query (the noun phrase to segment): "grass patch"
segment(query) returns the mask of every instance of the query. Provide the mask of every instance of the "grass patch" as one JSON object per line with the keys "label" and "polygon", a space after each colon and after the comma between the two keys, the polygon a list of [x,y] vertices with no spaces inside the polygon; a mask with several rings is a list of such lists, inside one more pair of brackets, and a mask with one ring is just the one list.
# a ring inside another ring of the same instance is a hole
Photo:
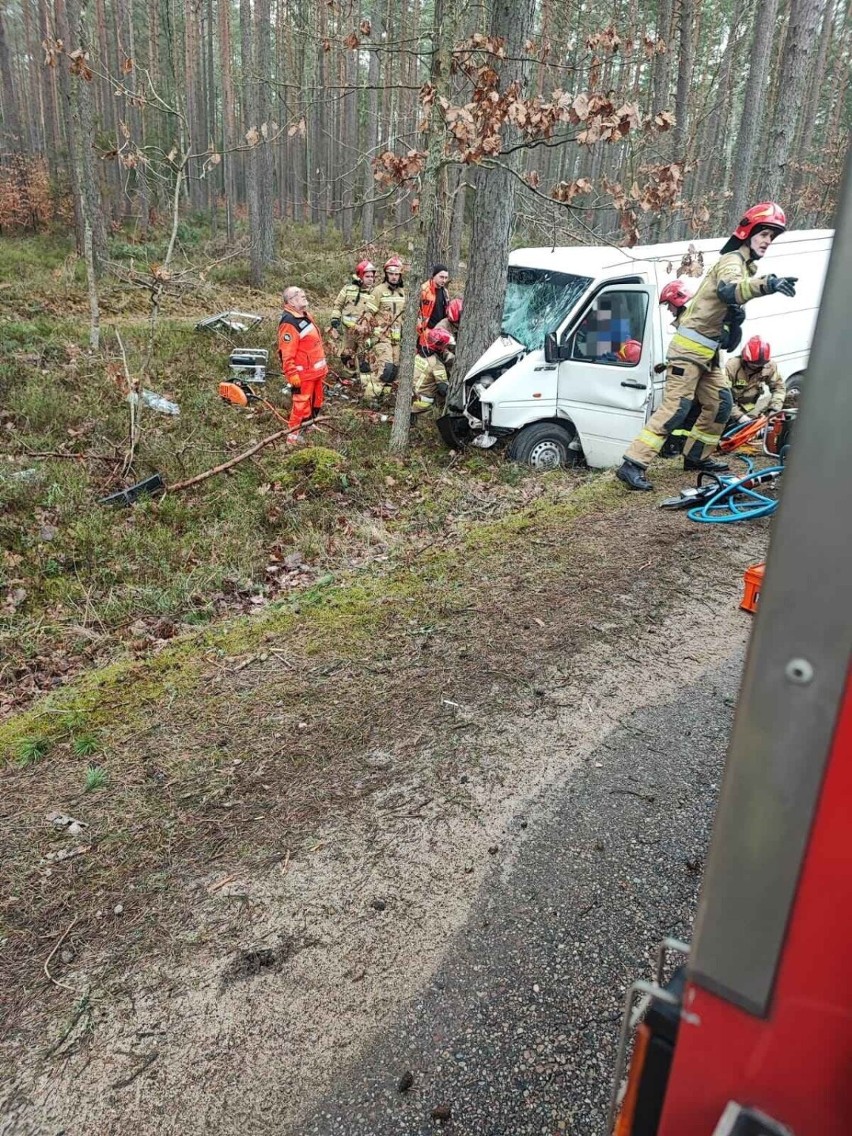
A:
{"label": "grass patch", "polygon": [[94,764],[90,764],[87,768],[83,788],[83,792],[90,792],[98,790],[105,787],[108,782],[108,775],[105,769]]}

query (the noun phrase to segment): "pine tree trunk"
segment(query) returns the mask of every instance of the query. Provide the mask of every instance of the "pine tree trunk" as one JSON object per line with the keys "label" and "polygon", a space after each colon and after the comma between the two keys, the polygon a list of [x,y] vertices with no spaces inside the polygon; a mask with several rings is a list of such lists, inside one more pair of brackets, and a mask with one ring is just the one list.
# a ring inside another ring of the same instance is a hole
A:
{"label": "pine tree trunk", "polygon": [[234,212],[237,202],[236,173],[237,155],[231,152],[237,141],[235,97],[231,53],[232,49],[230,23],[230,10],[228,0],[219,0],[218,8],[220,72],[222,85],[222,121],[223,169],[227,239],[229,244],[233,243],[235,235]]}
{"label": "pine tree trunk", "polygon": [[262,273],[274,260],[274,209],[273,166],[271,145],[267,140],[271,135],[270,124],[271,115],[269,82],[271,75],[270,11],[269,0],[255,0],[255,67],[257,79],[256,111],[259,129],[264,140],[257,146],[258,198],[258,227],[253,229],[253,241],[258,240]]}
{"label": "pine tree trunk", "polygon": [[20,114],[16,89],[13,79],[11,59],[3,10],[5,5],[0,2],[0,85],[2,89],[2,98],[0,102],[2,109],[2,148],[17,152],[21,151],[24,147]]}
{"label": "pine tree trunk", "polygon": [[[259,228],[262,223],[259,181],[259,144],[255,144],[245,153],[245,188],[248,211],[248,229],[250,236],[250,282],[253,287],[262,287],[264,272],[264,263]],[[258,128],[255,101],[257,87],[253,70],[254,57],[251,0],[240,0],[241,64],[242,119],[243,134]]]}
{"label": "pine tree trunk", "polygon": [[787,169],[794,141],[797,117],[806,95],[805,87],[808,71],[808,64],[816,42],[818,23],[826,0],[793,0],[781,68],[774,117],[768,141],[769,167],[764,191],[766,200],[777,200],[783,196],[788,182]]}
{"label": "pine tree trunk", "polygon": [[[369,54],[366,101],[366,121],[365,144],[366,148],[363,178],[364,203],[362,210],[362,239],[365,244],[371,244],[374,236],[374,219],[375,213],[373,199],[376,193],[372,162],[376,155],[379,133],[379,105],[380,59],[378,51],[372,50]],[[380,29],[378,0],[374,0],[371,16],[372,31],[371,38],[375,43],[380,38]]]}
{"label": "pine tree trunk", "polygon": [[741,216],[749,206],[749,190],[756,153],[757,136],[761,126],[772,45],[772,38],[767,29],[773,29],[777,15],[779,0],[762,0],[761,17],[755,24],[744,93],[742,111],[737,136],[732,198],[728,216],[731,227],[735,226]]}

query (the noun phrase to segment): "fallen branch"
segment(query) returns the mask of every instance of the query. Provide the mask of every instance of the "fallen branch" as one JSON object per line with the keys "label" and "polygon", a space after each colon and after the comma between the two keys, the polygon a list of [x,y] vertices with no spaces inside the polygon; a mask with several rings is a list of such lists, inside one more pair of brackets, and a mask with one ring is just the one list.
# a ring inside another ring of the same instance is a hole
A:
{"label": "fallen branch", "polygon": [[[177,492],[198,484],[218,474],[226,471],[249,458],[263,448],[290,434],[297,434],[301,428],[280,430],[256,443],[253,447],[234,458],[211,469],[184,481],[176,483],[168,487],[167,492]],[[315,422],[325,421],[321,417],[313,420]]]}
{"label": "fallen branch", "polygon": [[44,964],[44,972],[49,981],[55,985],[73,993],[75,992],[75,988],[55,979],[50,973],[49,968],[49,964],[78,920],[76,915],[49,954]]}

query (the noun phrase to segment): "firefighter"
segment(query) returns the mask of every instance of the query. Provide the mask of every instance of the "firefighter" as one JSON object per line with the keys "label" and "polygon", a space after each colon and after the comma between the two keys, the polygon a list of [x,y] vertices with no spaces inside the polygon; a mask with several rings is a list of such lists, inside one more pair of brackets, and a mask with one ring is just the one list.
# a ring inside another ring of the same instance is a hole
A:
{"label": "firefighter", "polygon": [[731,415],[731,423],[741,427],[766,411],[777,411],[783,408],[786,395],[786,387],[775,363],[771,362],[771,349],[769,343],[759,336],[753,336],[746,343],[739,358],[728,359],[725,369],[733,397],[733,407]]}
{"label": "firefighter", "polygon": [[343,341],[338,353],[344,368],[350,372],[355,372],[356,366],[362,373],[369,372],[369,363],[358,332],[358,325],[369,296],[375,285],[376,267],[368,260],[363,260],[358,263],[350,280],[339,292],[332,310],[329,329],[330,338],[337,343],[342,331]]}
{"label": "firefighter", "polygon": [[447,306],[447,315],[435,325],[435,329],[445,330],[450,336],[450,343],[443,356],[444,367],[449,376],[455,359],[455,352],[461,317],[463,313],[463,300],[460,296],[450,300]]}
{"label": "firefighter", "polygon": [[405,290],[400,257],[393,255],[383,265],[384,281],[376,286],[367,300],[359,328],[364,336],[370,333],[373,343],[371,354],[372,369],[362,375],[364,398],[370,401],[379,402],[385,391],[395,381],[398,367],[402,317],[405,305]]}
{"label": "firefighter", "polygon": [[[702,407],[698,399],[693,399],[689,412],[678,428],[672,430],[666,439],[659,455],[666,459],[682,455],[685,442],[701,413]],[[673,326],[677,328],[680,318],[684,314],[692,295],[680,280],[674,280],[665,286],[660,293],[659,303],[666,306],[673,317]],[[739,344],[741,337],[741,326],[745,316],[745,309],[740,305],[729,305],[720,343],[720,347],[727,351],[735,349]],[[665,370],[664,365],[660,364],[655,370]]]}
{"label": "firefighter", "polygon": [[445,318],[449,301],[449,297],[446,286],[449,279],[449,272],[445,264],[438,263],[433,265],[430,278],[421,285],[419,314],[417,327],[418,345],[425,346],[427,332]]}
{"label": "firefighter", "polygon": [[427,328],[424,345],[418,345],[414,373],[412,412],[418,414],[430,410],[439,395],[446,395],[448,384],[448,377],[446,367],[446,354],[452,345],[452,336],[444,327]]}
{"label": "firefighter", "polygon": [[790,297],[795,296],[796,277],[757,276],[757,262],[766,253],[775,237],[786,230],[786,217],[779,205],[767,201],[748,210],[721,251],[721,258],[709,269],[681,319],[668,347],[666,386],[663,401],[625,453],[624,460],[616,475],[630,490],[652,490],[646,475],[647,466],[659,453],[669,433],[680,427],[696,397],[703,408],[684,445],[684,470],[722,472],[728,466],[711,458],[734,404],[719,358],[730,317],[729,306],[741,306],[757,297],[777,293]]}
{"label": "firefighter", "polygon": [[309,312],[306,294],[301,288],[292,286],[285,289],[283,296],[284,309],[278,324],[278,351],[284,377],[292,393],[292,406],[288,424],[292,432],[286,438],[287,444],[296,445],[303,439],[299,429],[307,422],[307,429],[313,429],[312,421],[322,406],[324,399],[324,382],[328,369],[320,331]]}

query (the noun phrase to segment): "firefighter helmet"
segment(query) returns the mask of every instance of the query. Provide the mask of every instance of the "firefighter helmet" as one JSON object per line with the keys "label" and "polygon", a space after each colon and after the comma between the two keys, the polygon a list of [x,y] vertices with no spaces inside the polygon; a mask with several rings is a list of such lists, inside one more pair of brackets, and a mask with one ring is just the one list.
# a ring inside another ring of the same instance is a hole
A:
{"label": "firefighter helmet", "polygon": [[638,363],[640,359],[642,350],[642,346],[640,342],[634,339],[629,339],[622,344],[617,353],[618,360],[634,364]]}
{"label": "firefighter helmet", "polygon": [[723,254],[737,249],[752,236],[754,232],[767,228],[773,230],[777,236],[786,231],[786,216],[782,208],[776,202],[762,202],[752,207],[746,211],[731,236],[722,249]]}
{"label": "firefighter helmet", "polygon": [[392,271],[402,272],[402,261],[398,256],[393,255],[384,263],[383,268],[385,272]]}
{"label": "firefighter helmet", "polygon": [[684,307],[691,299],[691,295],[681,280],[677,279],[665,285],[660,294],[659,300],[660,304],[671,304],[675,307],[680,308]]}
{"label": "firefighter helmet", "polygon": [[756,367],[764,365],[770,361],[771,355],[771,351],[770,344],[764,339],[757,335],[750,338],[745,345],[741,355],[742,361]]}
{"label": "firefighter helmet", "polygon": [[437,351],[441,351],[447,348],[452,341],[452,337],[445,329],[436,327],[428,330],[426,337],[426,344],[429,349]]}
{"label": "firefighter helmet", "polygon": [[453,323],[459,323],[463,310],[463,298],[454,298],[448,302],[446,313],[448,319]]}
{"label": "firefighter helmet", "polygon": [[355,274],[362,282],[367,273],[371,273],[375,274],[376,270],[375,265],[370,261],[366,259],[358,263],[355,269]]}

